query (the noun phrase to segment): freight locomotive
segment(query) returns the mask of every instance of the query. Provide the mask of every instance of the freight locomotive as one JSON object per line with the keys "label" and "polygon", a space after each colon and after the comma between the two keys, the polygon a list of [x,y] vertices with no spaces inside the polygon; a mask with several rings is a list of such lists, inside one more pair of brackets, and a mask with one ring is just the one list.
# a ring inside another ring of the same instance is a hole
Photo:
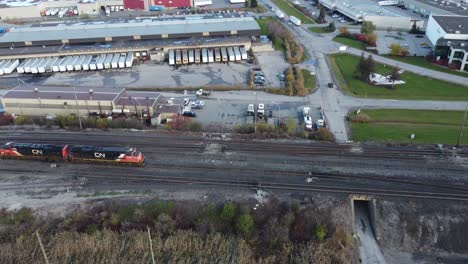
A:
{"label": "freight locomotive", "polygon": [[23,143],[14,142],[10,142],[0,146],[0,158],[34,159],[37,160],[75,162],[95,162],[119,164],[123,165],[144,166],[144,155],[134,148],[128,147],[99,147],[88,145],[45,144]]}

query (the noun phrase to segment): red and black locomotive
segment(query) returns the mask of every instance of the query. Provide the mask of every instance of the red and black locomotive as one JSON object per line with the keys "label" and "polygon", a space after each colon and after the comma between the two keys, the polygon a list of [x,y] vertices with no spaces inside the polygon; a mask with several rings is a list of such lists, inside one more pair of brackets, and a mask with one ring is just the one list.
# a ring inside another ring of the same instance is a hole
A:
{"label": "red and black locomotive", "polygon": [[126,165],[143,166],[144,164],[144,155],[134,148],[128,147],[99,147],[88,145],[45,144],[22,143],[10,142],[0,146],[0,158],[30,159],[52,161],[79,162],[95,162],[110,163]]}

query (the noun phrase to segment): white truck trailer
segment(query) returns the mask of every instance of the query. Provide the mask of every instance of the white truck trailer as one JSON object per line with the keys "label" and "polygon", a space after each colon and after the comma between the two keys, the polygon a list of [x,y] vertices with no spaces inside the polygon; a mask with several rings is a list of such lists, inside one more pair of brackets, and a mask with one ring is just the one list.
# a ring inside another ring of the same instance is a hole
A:
{"label": "white truck trailer", "polygon": [[214,51],[215,62],[221,62],[221,55],[220,48],[215,48]]}
{"label": "white truck trailer", "polygon": [[111,62],[111,68],[113,69],[118,68],[118,63],[120,58],[120,54],[119,53],[115,53],[113,56],[113,58]]}
{"label": "white truck trailer", "polygon": [[89,64],[89,70],[97,70],[97,61],[100,57],[100,55],[93,55],[91,60]]}
{"label": "white truck trailer", "polygon": [[227,49],[229,60],[230,61],[235,61],[235,55],[232,47],[228,47]]}
{"label": "white truck trailer", "polygon": [[208,53],[206,48],[204,48],[200,51],[202,51],[202,63],[208,63]]}
{"label": "white truck trailer", "polygon": [[169,53],[168,57],[169,55],[168,61],[169,59],[169,65],[175,65],[175,51],[173,50],[169,50],[168,54]]}
{"label": "white truck trailer", "polygon": [[31,73],[31,66],[36,63],[37,63],[38,59],[39,58],[36,58],[32,60],[31,63],[27,64],[24,69],[24,72],[27,73]]}
{"label": "white truck trailer", "polygon": [[188,64],[188,54],[187,50],[182,50],[182,63],[184,64]]}
{"label": "white truck trailer", "polygon": [[45,58],[40,58],[35,62],[37,63],[32,64],[30,68],[32,74],[36,74],[40,72],[38,70],[39,66],[40,66],[45,62]]}
{"label": "white truck trailer", "polygon": [[241,54],[238,47],[233,47],[234,52],[235,56],[235,60],[238,61],[240,61],[242,59]]}
{"label": "white truck trailer", "polygon": [[118,68],[125,68],[126,62],[125,64],[126,60],[126,53],[121,53],[120,56],[118,63]]}
{"label": "white truck trailer", "polygon": [[133,52],[128,52],[126,58],[125,65],[128,69],[129,68],[133,66],[134,56]]}
{"label": "white truck trailer", "polygon": [[4,74],[4,70],[3,69],[8,66],[11,62],[11,60],[4,60],[0,62],[0,75],[3,75]]}
{"label": "white truck trailer", "polygon": [[60,66],[64,61],[67,58],[63,57],[62,58],[58,58],[56,62],[52,65],[52,72],[59,72],[60,70]]}
{"label": "white truck trailer", "polygon": [[105,59],[104,62],[104,69],[110,69],[111,67],[112,62],[113,58],[113,54],[107,54]]}
{"label": "white truck trailer", "polygon": [[96,66],[98,70],[100,70],[104,69],[104,63],[106,59],[107,55],[106,54],[103,54],[99,55],[99,57],[96,62]]}
{"label": "white truck trailer", "polygon": [[83,61],[82,64],[82,70],[85,71],[89,71],[90,69],[90,65],[91,61],[93,58],[93,56],[91,55],[87,55]]}
{"label": "white truck trailer", "polygon": [[208,57],[208,61],[209,63],[213,63],[214,61],[214,53],[213,49],[209,48],[208,50],[207,48]]}
{"label": "white truck trailer", "polygon": [[284,20],[285,15],[284,14],[281,10],[276,10],[275,14],[278,19],[283,20]]}
{"label": "white truck trailer", "polygon": [[26,64],[30,63],[30,60],[29,59],[25,59],[17,68],[17,72],[20,73],[24,73],[24,68]]}
{"label": "white truck trailer", "polygon": [[74,66],[74,70],[77,71],[81,71],[82,69],[82,64],[84,60],[87,57],[83,55],[82,56],[78,56],[80,57],[75,61]]}
{"label": "white truck trailer", "polygon": [[66,72],[66,67],[69,62],[69,61],[74,57],[69,56],[65,57],[65,58],[59,66],[59,71],[62,72]]}
{"label": "white truck trailer", "polygon": [[222,49],[221,47],[221,57],[223,62],[227,62],[229,60],[228,57],[227,50],[224,46]]}
{"label": "white truck trailer", "polygon": [[38,65],[37,69],[38,73],[44,73],[46,72],[46,68],[48,68],[48,66],[50,63],[52,59],[52,58],[49,57],[49,58],[44,59],[42,63]]}
{"label": "white truck trailer", "polygon": [[293,24],[297,26],[301,26],[301,20],[297,18],[294,16],[290,16],[290,20]]}
{"label": "white truck trailer", "polygon": [[182,59],[181,50],[176,50],[175,54],[177,55],[175,55],[176,61],[175,59],[176,65],[178,65],[182,64]]}
{"label": "white truck trailer", "polygon": [[244,47],[240,47],[239,50],[241,54],[241,58],[242,60],[246,60],[248,59],[248,55]]}
{"label": "white truck trailer", "polygon": [[69,61],[68,62],[66,66],[66,70],[69,71],[73,71],[74,69],[75,62],[79,59],[79,56],[73,56],[71,60]]}
{"label": "white truck trailer", "polygon": [[200,60],[201,57],[199,56],[201,55],[200,53],[200,49],[195,49],[194,54],[195,52],[195,56],[194,60],[195,58],[195,63],[198,63],[202,62]]}
{"label": "white truck trailer", "polygon": [[17,67],[20,63],[18,59],[14,59],[9,65],[4,68],[4,74],[11,74]]}
{"label": "white truck trailer", "polygon": [[188,57],[189,63],[194,63],[194,50],[192,49],[188,51]]}

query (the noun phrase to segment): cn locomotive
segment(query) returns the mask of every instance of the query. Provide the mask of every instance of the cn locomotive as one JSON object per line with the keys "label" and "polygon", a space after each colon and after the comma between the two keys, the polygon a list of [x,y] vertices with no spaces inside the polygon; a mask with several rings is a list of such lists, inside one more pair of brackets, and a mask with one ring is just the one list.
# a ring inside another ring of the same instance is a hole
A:
{"label": "cn locomotive", "polygon": [[0,158],[6,158],[29,159],[51,161],[80,162],[92,162],[109,163],[123,165],[144,166],[144,155],[134,148],[128,147],[99,147],[88,145],[47,144],[22,143],[14,142],[10,142],[0,146]]}

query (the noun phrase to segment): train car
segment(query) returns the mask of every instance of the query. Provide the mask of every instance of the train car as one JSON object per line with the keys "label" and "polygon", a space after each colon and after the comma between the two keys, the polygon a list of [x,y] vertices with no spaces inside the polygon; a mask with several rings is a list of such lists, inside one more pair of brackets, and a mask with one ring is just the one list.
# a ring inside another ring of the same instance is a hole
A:
{"label": "train car", "polygon": [[57,161],[64,160],[64,157],[66,157],[66,153],[67,145],[63,144],[55,145],[47,144],[22,143],[10,142],[0,147],[0,158],[33,159],[52,161]]}
{"label": "train car", "polygon": [[67,160],[73,162],[96,162],[113,163],[127,165],[133,165],[142,166],[144,163],[144,157],[142,153],[138,151],[134,148],[128,147],[100,147],[84,145],[73,145],[67,148]]}

